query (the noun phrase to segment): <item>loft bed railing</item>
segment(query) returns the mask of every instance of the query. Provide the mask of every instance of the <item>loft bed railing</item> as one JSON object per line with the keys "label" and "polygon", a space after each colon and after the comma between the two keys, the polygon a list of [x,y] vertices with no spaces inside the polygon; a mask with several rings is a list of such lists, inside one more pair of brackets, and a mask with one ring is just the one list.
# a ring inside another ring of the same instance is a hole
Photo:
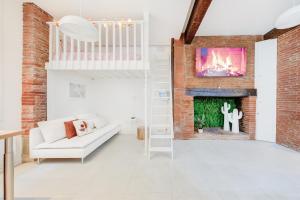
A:
{"label": "loft bed railing", "polygon": [[48,22],[49,28],[49,61],[46,65],[46,69],[57,70],[142,70],[149,69],[149,33],[149,16],[144,14],[144,20],[110,21],[93,21],[93,23],[98,30],[99,38],[98,42],[84,42],[71,37],[61,32],[56,22]]}

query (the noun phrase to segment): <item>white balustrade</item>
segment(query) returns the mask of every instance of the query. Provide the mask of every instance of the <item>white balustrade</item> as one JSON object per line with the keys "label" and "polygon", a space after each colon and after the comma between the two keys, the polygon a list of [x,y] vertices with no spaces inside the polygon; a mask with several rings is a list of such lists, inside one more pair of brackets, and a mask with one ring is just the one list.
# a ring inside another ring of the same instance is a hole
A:
{"label": "white balustrade", "polygon": [[59,29],[59,26],[54,22],[49,22],[49,62],[46,67],[49,69],[145,69],[149,62],[148,59],[149,38],[148,33],[148,18],[145,14],[145,20],[115,21],[97,21],[93,22],[98,29],[99,37],[99,41],[93,42],[80,41],[71,36],[63,34]]}

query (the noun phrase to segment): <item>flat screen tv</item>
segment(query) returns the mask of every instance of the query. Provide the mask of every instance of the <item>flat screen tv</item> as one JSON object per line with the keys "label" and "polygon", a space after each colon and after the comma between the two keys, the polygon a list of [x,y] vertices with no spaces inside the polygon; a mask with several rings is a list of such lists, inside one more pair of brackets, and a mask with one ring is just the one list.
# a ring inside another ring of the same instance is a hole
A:
{"label": "flat screen tv", "polygon": [[235,77],[244,76],[246,73],[246,65],[247,61],[246,48],[196,48],[196,77]]}

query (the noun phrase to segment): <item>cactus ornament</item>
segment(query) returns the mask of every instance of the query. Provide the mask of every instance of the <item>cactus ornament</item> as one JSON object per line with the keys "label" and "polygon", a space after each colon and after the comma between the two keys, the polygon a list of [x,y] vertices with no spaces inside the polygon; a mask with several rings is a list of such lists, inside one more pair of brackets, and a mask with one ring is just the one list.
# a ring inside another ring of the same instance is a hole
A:
{"label": "cactus ornament", "polygon": [[228,115],[229,115],[228,111],[229,111],[231,107],[230,104],[229,104],[226,102],[224,102],[224,106],[222,106],[221,111],[224,115],[224,125],[223,130],[226,131],[230,131],[229,122]]}
{"label": "cactus ornament", "polygon": [[232,124],[232,132],[235,133],[239,133],[239,119],[241,119],[243,115],[244,114],[240,111],[239,113],[238,109],[234,109],[233,112],[228,114],[228,118],[229,120]]}

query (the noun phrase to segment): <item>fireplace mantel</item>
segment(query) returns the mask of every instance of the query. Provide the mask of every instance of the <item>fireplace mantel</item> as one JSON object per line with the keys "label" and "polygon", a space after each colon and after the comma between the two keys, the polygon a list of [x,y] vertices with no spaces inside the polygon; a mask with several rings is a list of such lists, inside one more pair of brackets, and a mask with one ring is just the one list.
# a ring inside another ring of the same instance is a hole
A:
{"label": "fireplace mantel", "polygon": [[190,96],[217,97],[239,97],[256,96],[257,92],[256,89],[239,89],[221,88],[187,88],[186,91],[186,95]]}

